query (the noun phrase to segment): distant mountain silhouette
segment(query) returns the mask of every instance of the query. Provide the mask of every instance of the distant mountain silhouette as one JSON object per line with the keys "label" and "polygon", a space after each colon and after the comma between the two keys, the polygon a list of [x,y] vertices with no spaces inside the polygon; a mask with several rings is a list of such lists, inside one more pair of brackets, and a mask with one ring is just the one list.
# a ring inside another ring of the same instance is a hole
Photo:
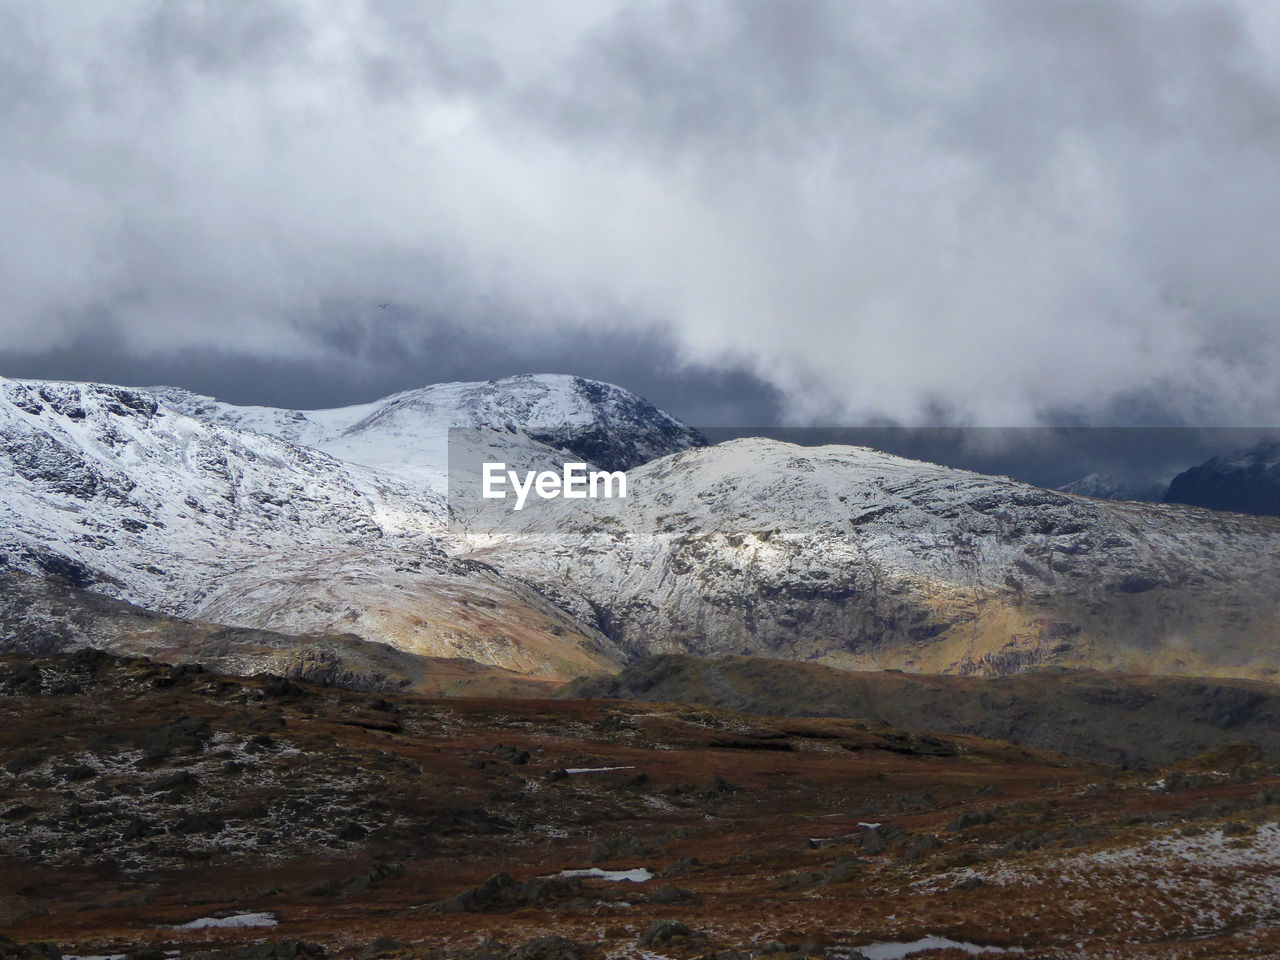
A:
{"label": "distant mountain silhouette", "polygon": [[1176,476],[1171,482],[1165,497],[1165,502],[1200,506],[1218,510],[1268,516],[1280,516],[1280,441],[1265,441],[1250,449],[1230,456],[1213,458]]}

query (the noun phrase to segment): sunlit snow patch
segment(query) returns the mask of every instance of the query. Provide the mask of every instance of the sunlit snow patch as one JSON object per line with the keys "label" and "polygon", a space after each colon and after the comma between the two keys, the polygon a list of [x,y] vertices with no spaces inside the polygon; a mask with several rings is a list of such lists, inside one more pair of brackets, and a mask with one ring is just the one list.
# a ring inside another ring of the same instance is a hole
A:
{"label": "sunlit snow patch", "polygon": [[221,918],[207,917],[194,920],[184,924],[176,925],[171,929],[233,928],[238,927],[269,927],[277,925],[277,921],[271,913],[260,913],[239,914]]}
{"label": "sunlit snow patch", "polygon": [[564,870],[553,876],[564,878],[594,878],[617,882],[623,881],[640,882],[645,882],[653,878],[652,872],[645,868],[636,868],[628,870],[605,870],[598,868]]}
{"label": "sunlit snow patch", "polygon": [[626,766],[610,766],[582,768],[565,768],[566,774],[577,774],[597,772],[605,772],[629,769],[634,769],[634,765]]}

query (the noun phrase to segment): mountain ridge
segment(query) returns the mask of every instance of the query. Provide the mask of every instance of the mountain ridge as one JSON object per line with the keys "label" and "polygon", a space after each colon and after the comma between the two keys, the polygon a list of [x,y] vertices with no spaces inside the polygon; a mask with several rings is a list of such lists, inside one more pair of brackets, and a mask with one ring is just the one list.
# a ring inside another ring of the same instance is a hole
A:
{"label": "mountain ridge", "polygon": [[[579,378],[533,376],[422,389],[378,403],[316,414],[226,405],[174,390],[158,394],[101,384],[0,380],[0,557],[15,570],[52,575],[170,615],[287,634],[352,633],[417,654],[464,658],[549,679],[615,672],[627,660],[665,652],[768,655],[856,668],[988,675],[1062,666],[1267,678],[1274,676],[1280,571],[1280,521],[1174,506],[1100,501],[856,447],[804,447],[756,438],[699,447],[697,434],[625,391]],[[550,421],[570,424],[559,441],[590,444],[604,434],[619,456],[666,443],[666,454],[630,469],[627,500],[541,501],[495,526],[471,525],[426,474],[445,475],[444,448],[413,440],[419,433],[481,423],[484,449],[529,465],[564,459],[545,429]],[[405,471],[362,465],[332,452],[342,436],[408,464]],[[329,451],[298,444],[321,434],[334,438]]]}
{"label": "mountain ridge", "polygon": [[778,656],[864,669],[897,668],[927,672],[1006,672],[1057,664],[1110,669],[1271,677],[1279,638],[1274,613],[1280,590],[1280,522],[1184,507],[1101,501],[853,447],[803,447],[750,438],[672,455],[632,471],[629,501],[547,502],[521,514],[518,531],[499,544],[485,543],[472,554],[515,576],[550,585],[577,584],[577,599],[562,599],[582,617],[597,612],[597,625],[633,659],[657,652]]}
{"label": "mountain ridge", "polygon": [[572,453],[608,470],[625,470],[673,450],[705,445],[705,438],[656,406],[614,385],[565,374],[527,374],[487,381],[442,383],[400,392],[369,403],[311,411],[232,405],[170,386],[158,389],[157,395],[173,408],[208,422],[223,423],[320,449],[337,457],[422,482],[438,493],[446,492],[447,431],[452,428],[518,433],[554,451]]}

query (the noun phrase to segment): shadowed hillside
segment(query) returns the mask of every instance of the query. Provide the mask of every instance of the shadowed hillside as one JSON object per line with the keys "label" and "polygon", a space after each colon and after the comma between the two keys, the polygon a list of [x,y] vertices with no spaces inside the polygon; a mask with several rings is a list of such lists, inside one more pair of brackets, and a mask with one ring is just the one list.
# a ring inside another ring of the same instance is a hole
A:
{"label": "shadowed hillside", "polygon": [[1151,677],[1061,669],[999,677],[966,677],[847,671],[816,665],[746,657],[706,660],[684,655],[652,657],[627,667],[618,677],[579,680],[565,689],[562,696],[688,702],[774,716],[838,716],[870,719],[913,730],[971,734],[1054,751],[1099,762],[1137,766],[1165,763],[1234,741],[1251,740],[1272,757],[1280,757],[1280,686],[1264,682],[1169,676]]}

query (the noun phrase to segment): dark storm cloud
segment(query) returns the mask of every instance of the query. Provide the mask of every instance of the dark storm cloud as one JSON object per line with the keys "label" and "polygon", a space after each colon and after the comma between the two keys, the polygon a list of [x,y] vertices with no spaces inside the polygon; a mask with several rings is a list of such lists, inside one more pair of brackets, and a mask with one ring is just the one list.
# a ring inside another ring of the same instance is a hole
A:
{"label": "dark storm cloud", "polygon": [[1123,0],[849,3],[751,0],[679,4],[417,2],[376,0],[365,3],[68,2],[0,10],[0,355],[6,371],[138,381],[168,379],[233,398],[258,390],[289,406],[334,402],[432,380],[548,368],[621,381],[662,401],[688,376],[692,419],[962,423],[1107,422],[1275,423],[1280,417],[1280,281],[1271,261],[1280,217],[1280,15],[1266,3]]}
{"label": "dark storm cloud", "polygon": [[350,328],[334,326],[322,340],[334,348],[332,356],[307,360],[246,355],[231,348],[190,348],[142,356],[122,350],[109,322],[56,348],[42,352],[0,351],[0,376],[101,381],[137,386],[177,385],[233,403],[310,409],[367,402],[426,384],[459,380],[482,380],[529,372],[580,373],[623,385],[695,425],[735,428],[734,435],[755,433],[779,422],[784,402],[777,389],[742,368],[693,366],[679,360],[674,340],[645,331],[557,331],[540,338],[494,337],[473,326],[467,327],[439,318],[429,323],[387,322],[398,329],[349,336]]}

